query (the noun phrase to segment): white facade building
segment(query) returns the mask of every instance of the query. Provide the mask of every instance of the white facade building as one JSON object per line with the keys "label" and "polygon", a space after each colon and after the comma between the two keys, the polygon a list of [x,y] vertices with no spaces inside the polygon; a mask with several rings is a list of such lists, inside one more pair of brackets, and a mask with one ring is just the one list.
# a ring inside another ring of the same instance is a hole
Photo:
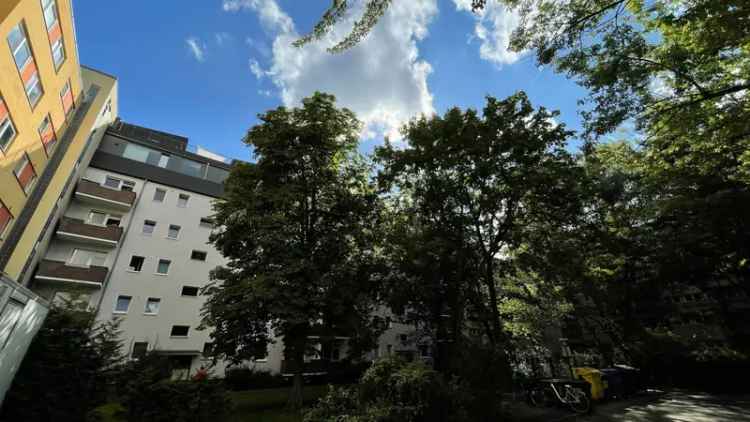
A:
{"label": "white facade building", "polygon": [[[37,285],[43,286],[48,298],[76,298],[97,309],[99,321],[120,318],[124,353],[134,358],[150,350],[169,356],[180,370],[175,376],[187,376],[202,366],[211,366],[202,354],[210,345],[210,329],[198,330],[204,298],[199,292],[209,282],[211,270],[226,263],[221,254],[210,245],[212,203],[223,194],[223,184],[231,165],[187,151],[187,139],[117,121],[108,129],[83,176],[36,276]],[[412,328],[396,324],[383,337],[384,342],[371,357],[418,350],[402,341]],[[284,371],[282,340],[270,344],[267,358],[247,363],[258,369],[279,373]],[[346,355],[346,342],[343,337],[329,359],[338,360]],[[221,363],[211,368],[216,376],[224,375],[225,365]]]}

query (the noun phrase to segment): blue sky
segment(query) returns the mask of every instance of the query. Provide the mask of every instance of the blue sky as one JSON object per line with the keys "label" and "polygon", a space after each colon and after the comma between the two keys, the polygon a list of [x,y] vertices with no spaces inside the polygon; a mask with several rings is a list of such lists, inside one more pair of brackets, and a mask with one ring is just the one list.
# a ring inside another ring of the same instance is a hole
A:
{"label": "blue sky", "polygon": [[283,104],[293,105],[316,89],[334,93],[342,106],[352,108],[365,123],[362,150],[367,152],[387,135],[395,138],[401,122],[420,113],[442,112],[453,106],[481,108],[486,94],[502,98],[518,90],[526,91],[534,104],[562,111],[559,119],[573,129],[581,129],[575,102],[586,94],[570,80],[547,69],[537,69],[532,54],[519,55],[506,50],[507,38],[517,19],[514,14],[494,4],[481,16],[466,11],[471,0],[398,0],[367,40],[347,53],[333,56],[323,50],[351,27],[351,19],[335,29],[331,39],[300,49],[289,46],[292,39],[309,30],[331,0],[150,0],[108,1],[76,0],[74,6],[81,63],[115,75],[119,80],[120,116],[126,121],[187,136],[190,142],[229,157],[249,159],[249,150],[239,142],[245,131],[257,121],[256,114]]}

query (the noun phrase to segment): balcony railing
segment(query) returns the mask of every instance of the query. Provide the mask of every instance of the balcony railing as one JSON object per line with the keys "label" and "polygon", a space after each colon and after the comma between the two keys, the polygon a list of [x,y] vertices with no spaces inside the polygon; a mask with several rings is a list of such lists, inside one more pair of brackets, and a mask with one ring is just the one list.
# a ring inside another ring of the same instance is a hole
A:
{"label": "balcony railing", "polygon": [[97,183],[84,179],[80,179],[76,192],[76,197],[83,201],[125,210],[130,209],[135,201],[136,197],[135,192],[129,191],[123,191],[111,189],[102,186]]}
{"label": "balcony railing", "polygon": [[102,226],[86,224],[83,220],[63,217],[57,230],[57,235],[61,238],[74,241],[109,247],[116,247],[123,234],[123,228],[116,226]]}
{"label": "balcony railing", "polygon": [[36,275],[36,280],[44,282],[52,282],[71,283],[100,288],[106,278],[108,271],[108,267],[94,266],[84,267],[72,266],[60,261],[46,260],[40,262]]}

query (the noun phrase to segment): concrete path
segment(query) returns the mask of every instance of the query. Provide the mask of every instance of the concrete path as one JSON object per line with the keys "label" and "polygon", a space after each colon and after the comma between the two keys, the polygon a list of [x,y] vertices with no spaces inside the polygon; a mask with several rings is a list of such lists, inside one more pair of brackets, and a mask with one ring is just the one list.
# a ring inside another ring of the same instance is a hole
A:
{"label": "concrete path", "polygon": [[607,403],[597,406],[592,414],[587,416],[563,415],[553,418],[537,419],[546,422],[570,422],[574,421],[587,422],[750,422],[750,395],[735,396],[676,391],[664,394],[637,397],[632,399]]}

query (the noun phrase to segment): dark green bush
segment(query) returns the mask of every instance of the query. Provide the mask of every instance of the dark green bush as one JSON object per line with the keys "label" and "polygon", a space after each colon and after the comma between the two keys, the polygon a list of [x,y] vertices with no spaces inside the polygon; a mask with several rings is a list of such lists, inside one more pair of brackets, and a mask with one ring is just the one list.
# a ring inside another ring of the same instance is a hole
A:
{"label": "dark green bush", "polygon": [[172,366],[166,357],[151,353],[139,359],[128,363],[122,370],[118,381],[117,398],[125,409],[128,421],[135,422],[143,421],[156,422],[209,421],[228,413],[231,407],[223,380],[184,381],[171,381]]}
{"label": "dark green bush", "polygon": [[450,421],[455,422],[467,420],[460,402],[455,398],[463,396],[456,393],[456,385],[445,381],[440,374],[420,363],[407,363],[398,359],[384,359],[375,363],[364,374],[358,386],[345,388],[331,388],[328,395],[319,401],[317,405],[306,414],[304,422],[415,422],[428,421],[433,422]]}
{"label": "dark green bush", "polygon": [[257,389],[278,388],[286,385],[285,379],[280,375],[274,375],[267,371],[257,370],[253,368],[243,367],[229,369],[226,371],[224,381],[228,389],[235,391],[239,391]]}
{"label": "dark green bush", "polygon": [[145,421],[154,422],[212,421],[228,414],[231,408],[231,403],[222,382],[218,380],[190,381],[175,381],[163,380],[154,384],[144,385],[142,394],[138,394],[137,400],[127,400],[126,406],[127,420],[133,422]]}

